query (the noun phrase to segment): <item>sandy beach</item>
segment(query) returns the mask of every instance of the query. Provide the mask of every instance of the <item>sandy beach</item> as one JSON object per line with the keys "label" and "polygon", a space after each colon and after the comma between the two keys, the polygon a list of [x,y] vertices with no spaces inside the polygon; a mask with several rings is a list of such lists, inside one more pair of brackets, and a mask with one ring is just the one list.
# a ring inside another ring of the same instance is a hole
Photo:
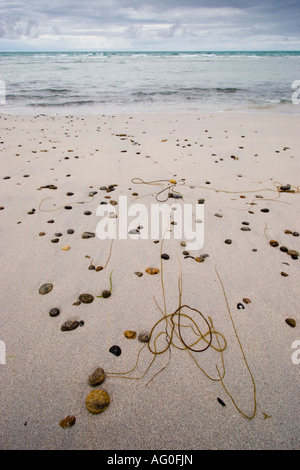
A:
{"label": "sandy beach", "polygon": [[[181,449],[300,449],[300,364],[292,360],[294,342],[300,339],[299,287],[300,205],[299,115],[260,113],[192,113],[48,116],[0,115],[0,181],[1,290],[0,340],[6,349],[0,365],[0,449]],[[167,198],[169,186],[183,197],[166,199],[166,204],[204,204],[204,247],[187,253],[180,240],[127,239],[101,240],[97,237],[82,239],[83,232],[96,233],[98,205],[105,202],[118,211],[119,196],[127,196],[129,203],[143,203],[149,210],[161,190]],[[103,413],[94,416],[86,408],[86,398],[93,389],[87,379],[99,366],[106,372],[105,381],[95,389],[106,389],[111,403]],[[194,344],[196,325],[189,319],[194,313],[204,336],[196,345],[203,352],[193,352],[180,341],[177,315],[172,345],[165,330],[179,306],[184,304],[181,333],[190,347]],[[138,340],[138,335],[144,331],[149,332],[161,320],[149,339],[166,348],[165,353],[155,355]],[[64,430],[59,424],[68,414],[77,418],[74,426]],[[60,331],[67,320],[82,322],[73,331]],[[47,295],[40,295],[39,288],[48,282],[54,286]],[[95,297],[91,303],[78,302],[84,292]],[[114,344],[121,348],[121,355],[116,356],[109,351]],[[134,340],[123,336],[126,330],[137,332]],[[150,267],[159,269],[158,275],[150,275],[145,270]],[[98,298],[104,290],[111,290],[109,298]],[[59,316],[50,317],[49,310],[59,308]],[[181,300],[178,285],[179,277],[182,282]],[[161,259],[161,253],[168,254],[170,259]],[[288,191],[280,188],[290,185]]]}

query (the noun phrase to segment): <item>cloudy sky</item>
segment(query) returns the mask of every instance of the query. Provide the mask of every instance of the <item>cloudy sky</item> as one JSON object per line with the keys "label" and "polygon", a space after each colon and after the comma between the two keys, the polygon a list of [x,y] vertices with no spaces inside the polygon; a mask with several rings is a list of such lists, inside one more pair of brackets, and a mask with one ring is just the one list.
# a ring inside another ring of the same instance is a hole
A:
{"label": "cloudy sky", "polygon": [[96,50],[151,50],[267,50],[300,50],[300,0],[145,0],[0,0],[0,51],[21,50],[25,51]]}

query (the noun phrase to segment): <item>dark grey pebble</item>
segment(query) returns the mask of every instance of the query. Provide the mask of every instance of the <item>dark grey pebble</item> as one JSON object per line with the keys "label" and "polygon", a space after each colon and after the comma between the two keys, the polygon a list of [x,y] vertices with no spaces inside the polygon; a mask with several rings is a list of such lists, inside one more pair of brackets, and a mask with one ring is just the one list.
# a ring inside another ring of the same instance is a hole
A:
{"label": "dark grey pebble", "polygon": [[143,343],[145,343],[149,341],[150,339],[150,334],[148,332],[144,331],[142,332],[138,335],[138,340]]}
{"label": "dark grey pebble", "polygon": [[69,234],[73,234],[74,232],[74,230],[72,229],[68,229],[67,232]]}
{"label": "dark grey pebble", "polygon": [[240,230],[245,231],[251,231],[251,228],[246,226],[244,226],[240,228],[242,229]]}
{"label": "dark grey pebble", "polygon": [[57,308],[53,308],[49,311],[49,315],[52,317],[55,317],[59,315],[60,314],[60,310]]}
{"label": "dark grey pebble", "polygon": [[114,345],[109,349],[109,353],[110,352],[116,356],[120,356],[121,354],[121,350],[119,346],[115,345]]}
{"label": "dark grey pebble", "polygon": [[230,239],[226,239],[224,243],[229,244],[233,243],[232,242],[232,240]]}
{"label": "dark grey pebble", "polygon": [[198,202],[198,204],[204,204],[205,203],[205,199],[199,199]]}
{"label": "dark grey pebble", "polygon": [[95,270],[95,266],[93,265],[91,265],[87,268],[90,270]]}
{"label": "dark grey pebble", "polygon": [[72,192],[67,192],[66,194],[67,196],[71,196],[75,194]]}
{"label": "dark grey pebble", "polygon": [[85,210],[84,215],[90,215],[93,213],[90,211],[86,211]]}
{"label": "dark grey pebble", "polygon": [[250,225],[249,222],[243,221],[242,224],[243,225],[249,226]]}
{"label": "dark grey pebble", "polygon": [[50,241],[53,243],[58,243],[59,242],[59,238],[55,238]]}
{"label": "dark grey pebble", "polygon": [[261,212],[266,213],[270,212],[269,211],[269,209],[268,208],[265,208],[261,209]]}
{"label": "dark grey pebble", "polygon": [[55,233],[56,238],[57,237],[61,237],[63,234],[59,232],[60,233]]}
{"label": "dark grey pebble", "polygon": [[189,254],[189,252],[188,251],[184,251],[181,253],[185,256],[188,256]]}
{"label": "dark grey pebble", "polygon": [[51,224],[55,222],[52,218],[51,220],[47,221],[47,223],[51,223]]}
{"label": "dark grey pebble", "polygon": [[86,304],[92,303],[94,299],[93,295],[85,293],[84,294],[80,294],[79,297],[79,301]]}
{"label": "dark grey pebble", "polygon": [[81,237],[82,239],[86,239],[93,238],[95,237],[95,233],[91,232],[84,232]]}
{"label": "dark grey pebble", "polygon": [[161,258],[165,260],[167,260],[171,257],[167,254],[165,253],[161,255]]}
{"label": "dark grey pebble", "polygon": [[299,233],[297,232],[293,232],[293,234],[292,235],[296,237],[299,237]]}

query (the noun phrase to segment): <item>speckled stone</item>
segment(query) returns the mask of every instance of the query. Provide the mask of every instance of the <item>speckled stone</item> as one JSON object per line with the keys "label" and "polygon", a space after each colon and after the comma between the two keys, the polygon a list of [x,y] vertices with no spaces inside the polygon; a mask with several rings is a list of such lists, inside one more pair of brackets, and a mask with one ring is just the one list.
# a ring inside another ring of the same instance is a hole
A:
{"label": "speckled stone", "polygon": [[150,338],[150,333],[149,333],[145,331],[141,332],[138,336],[138,340],[143,343],[149,342]]}
{"label": "speckled stone", "polygon": [[79,301],[85,304],[88,304],[93,302],[94,298],[94,296],[90,294],[84,293],[79,295]]}
{"label": "speckled stone", "polygon": [[70,415],[68,416],[62,420],[61,420],[59,424],[63,429],[68,428],[69,428],[75,425],[76,419],[74,416],[70,416]]}
{"label": "speckled stone", "polygon": [[53,284],[49,283],[45,283],[47,284],[43,284],[39,289],[39,294],[41,295],[45,295],[51,291],[52,291],[53,287]]}
{"label": "speckled stone", "polygon": [[124,332],[124,336],[129,339],[135,339],[136,337],[136,332],[132,330],[127,330]]}
{"label": "speckled stone", "polygon": [[102,389],[92,391],[87,397],[86,400],[86,407],[89,412],[93,414],[99,414],[103,412],[109,405],[110,401],[110,399],[109,395],[106,390]]}
{"label": "speckled stone", "polygon": [[78,321],[68,320],[61,326],[61,331],[70,331],[74,330],[79,326],[79,322]]}
{"label": "speckled stone", "polygon": [[101,384],[105,379],[105,373],[103,369],[99,367],[100,368],[95,369],[95,370],[90,376],[88,380],[88,382],[90,386],[97,386]]}

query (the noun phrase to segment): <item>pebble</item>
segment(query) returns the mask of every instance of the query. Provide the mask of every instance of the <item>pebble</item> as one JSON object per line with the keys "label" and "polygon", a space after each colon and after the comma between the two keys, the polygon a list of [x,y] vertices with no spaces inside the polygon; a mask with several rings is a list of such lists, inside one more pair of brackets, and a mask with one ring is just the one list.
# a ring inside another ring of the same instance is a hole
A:
{"label": "pebble", "polygon": [[145,331],[141,332],[138,336],[138,340],[143,343],[149,342],[150,338],[150,334],[148,332]]}
{"label": "pebble", "polygon": [[287,234],[291,234],[294,233],[290,230],[285,230],[284,233]]}
{"label": "pebble", "polygon": [[40,231],[39,236],[44,236],[45,234],[45,232],[41,232]]}
{"label": "pebble", "polygon": [[251,228],[246,226],[244,226],[240,228],[242,229],[240,230],[245,231],[251,231]]}
{"label": "pebble", "polygon": [[40,286],[39,290],[39,294],[41,295],[45,295],[51,291],[52,291],[53,287],[53,284],[49,283],[47,283]]}
{"label": "pebble", "polygon": [[71,210],[72,208],[73,207],[68,205],[64,207],[66,210]]}
{"label": "pebble", "polygon": [[61,420],[59,424],[63,429],[68,428],[69,428],[75,425],[76,419],[74,416],[70,416],[70,415],[68,416],[62,420]]}
{"label": "pebble", "polygon": [[79,326],[79,322],[78,321],[68,320],[61,326],[61,331],[70,331],[74,330]]}
{"label": "pebble", "polygon": [[252,303],[251,302],[251,300],[247,298],[243,298],[243,302],[246,304]]}
{"label": "pebble", "polygon": [[95,233],[91,232],[84,232],[81,237],[82,239],[86,239],[93,238],[95,237]]}
{"label": "pebble", "polygon": [[57,308],[52,308],[51,310],[50,308],[49,314],[51,317],[55,317],[59,315],[60,314],[60,310]]}
{"label": "pebble", "polygon": [[171,257],[167,254],[165,253],[161,255],[161,258],[165,260],[167,260]]}
{"label": "pebble", "polygon": [[48,220],[47,223],[51,223],[51,224],[55,222],[52,218],[51,220]]}
{"label": "pebble", "polygon": [[103,369],[99,367],[100,368],[95,369],[95,370],[89,377],[88,382],[90,386],[96,386],[101,384],[105,379],[105,373]]}
{"label": "pebble", "polygon": [[261,209],[261,212],[266,213],[270,212],[269,211],[269,209],[268,208],[265,208]]}
{"label": "pebble", "polygon": [[198,256],[200,257],[196,257],[195,260],[195,261],[200,262],[204,262],[205,260],[206,259],[202,256]]}
{"label": "pebble", "polygon": [[62,247],[62,250],[65,251],[69,251],[70,250],[70,246],[68,245],[66,245]]}
{"label": "pebble", "polygon": [[270,246],[275,247],[279,246],[279,245],[278,241],[274,240],[271,240],[270,242]]}
{"label": "pebble", "polygon": [[287,185],[280,186],[280,190],[283,191],[289,191],[291,189],[291,185],[287,184]]}
{"label": "pebble", "polygon": [[98,272],[102,270],[103,270],[103,266],[97,266],[95,269],[96,272]]}
{"label": "pebble", "polygon": [[205,203],[205,199],[199,199],[198,202],[198,204],[204,204]]}
{"label": "pebble", "polygon": [[232,242],[232,240],[230,239],[226,239],[224,243],[229,244],[233,243]]}
{"label": "pebble", "polygon": [[110,401],[110,397],[106,390],[102,389],[92,391],[87,397],[86,400],[86,407],[89,412],[93,414],[99,414],[103,412],[109,405]]}
{"label": "pebble", "polygon": [[237,306],[238,309],[245,309],[245,307],[242,303],[238,303]]}
{"label": "pebble", "polygon": [[214,215],[219,218],[222,218],[223,216],[223,215],[219,213],[215,213]]}
{"label": "pebble", "polygon": [[88,270],[95,270],[95,266],[94,265],[90,265],[88,268]]}
{"label": "pebble", "polygon": [[86,211],[85,210],[84,215],[88,215],[87,216],[92,214],[92,212],[90,211]]}
{"label": "pebble", "polygon": [[72,229],[68,229],[67,232],[69,234],[73,234],[74,232],[74,230]]}
{"label": "pebble", "polygon": [[104,290],[102,293],[102,297],[105,298],[109,298],[111,296],[111,292],[107,290]]}
{"label": "pebble", "polygon": [[55,233],[56,238],[57,237],[61,237],[62,235],[62,233],[58,232],[60,233]]}
{"label": "pebble", "polygon": [[67,192],[66,195],[68,196],[72,196],[75,194],[72,192]]}
{"label": "pebble", "polygon": [[285,246],[281,246],[280,249],[280,251],[284,252],[288,252],[288,248]]}
{"label": "pebble", "polygon": [[281,275],[284,277],[288,277],[289,275],[287,273],[283,272],[281,272]]}
{"label": "pebble", "polygon": [[155,275],[159,273],[159,269],[157,268],[153,268],[148,267],[145,271],[149,274],[151,275]]}
{"label": "pebble", "polygon": [[142,277],[143,275],[143,273],[141,272],[134,272],[134,274],[138,277]]}
{"label": "pebble", "polygon": [[79,301],[85,304],[88,304],[93,302],[94,298],[94,296],[90,294],[86,293],[84,293],[79,295]]}
{"label": "pebble", "polygon": [[50,242],[54,243],[58,243],[59,242],[59,238],[55,238],[50,240],[52,241]]}
{"label": "pebble", "polygon": [[116,356],[120,356],[121,354],[121,350],[119,346],[115,345],[114,345],[109,349],[109,353],[110,352]]}
{"label": "pebble", "polygon": [[127,330],[124,332],[124,336],[129,339],[135,339],[136,337],[136,331],[131,330]]}
{"label": "pebble", "polygon": [[297,257],[299,256],[299,252],[295,250],[289,250],[288,249],[287,254],[291,256],[295,256]]}
{"label": "pebble", "polygon": [[299,237],[299,233],[297,232],[293,232],[292,235],[296,237]]}
{"label": "pebble", "polygon": [[186,246],[186,242],[185,241],[181,241],[180,244],[183,248],[184,247]]}
{"label": "pebble", "polygon": [[287,318],[285,321],[287,324],[293,328],[296,327],[296,321],[292,318]]}

